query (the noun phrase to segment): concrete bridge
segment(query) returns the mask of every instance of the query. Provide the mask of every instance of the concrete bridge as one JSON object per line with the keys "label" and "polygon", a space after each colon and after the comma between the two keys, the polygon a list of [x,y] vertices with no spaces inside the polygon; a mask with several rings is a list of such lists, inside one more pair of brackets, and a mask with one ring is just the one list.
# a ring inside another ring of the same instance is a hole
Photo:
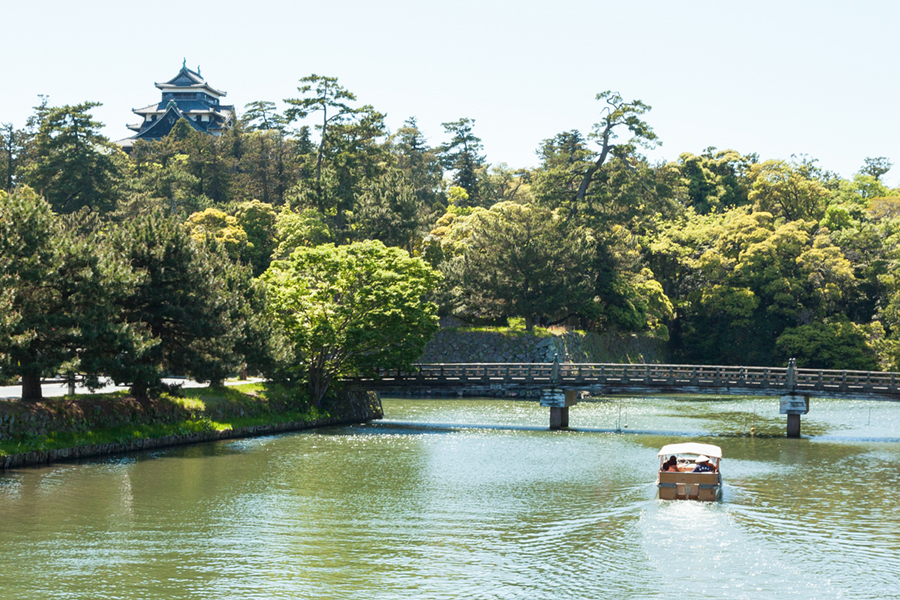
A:
{"label": "concrete bridge", "polygon": [[809,412],[809,397],[900,401],[900,373],[839,370],[800,369],[792,358],[786,368],[699,365],[577,363],[469,363],[419,364],[409,371],[381,371],[373,377],[346,378],[342,383],[351,388],[381,391],[420,389],[453,389],[473,395],[501,390],[521,393],[540,390],[540,404],[550,408],[550,429],[568,428],[569,408],[577,403],[581,391],[597,395],[630,394],[638,395],[693,394],[776,396],[780,397],[780,412],[787,415],[787,436],[800,436],[800,416]]}

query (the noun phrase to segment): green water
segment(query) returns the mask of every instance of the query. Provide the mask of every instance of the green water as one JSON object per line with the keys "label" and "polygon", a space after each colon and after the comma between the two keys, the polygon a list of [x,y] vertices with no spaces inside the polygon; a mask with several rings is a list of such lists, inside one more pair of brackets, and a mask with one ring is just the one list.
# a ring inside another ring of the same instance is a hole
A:
{"label": "green water", "polygon": [[[787,440],[775,399],[631,399],[581,404],[571,409],[571,431],[547,432],[548,411],[531,402],[484,400],[384,400],[386,419],[381,423],[202,445],[106,460],[15,471],[0,474],[0,598],[358,598],[362,599],[477,598],[892,598],[900,594],[900,403],[813,401],[811,414],[803,418],[803,439]],[[724,499],[716,504],[657,500],[654,480],[659,446],[685,440],[712,441],[723,448]]]}

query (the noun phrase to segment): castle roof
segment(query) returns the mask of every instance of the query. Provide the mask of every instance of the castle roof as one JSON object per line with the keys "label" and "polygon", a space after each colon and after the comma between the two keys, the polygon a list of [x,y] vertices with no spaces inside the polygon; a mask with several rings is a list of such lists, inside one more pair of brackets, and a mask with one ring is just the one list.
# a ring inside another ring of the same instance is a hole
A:
{"label": "castle roof", "polygon": [[203,90],[215,97],[225,96],[226,92],[212,88],[200,74],[198,69],[196,72],[188,69],[183,62],[183,66],[176,76],[164,83],[154,83],[158,89],[171,91],[174,89],[181,91],[188,89],[193,90]]}

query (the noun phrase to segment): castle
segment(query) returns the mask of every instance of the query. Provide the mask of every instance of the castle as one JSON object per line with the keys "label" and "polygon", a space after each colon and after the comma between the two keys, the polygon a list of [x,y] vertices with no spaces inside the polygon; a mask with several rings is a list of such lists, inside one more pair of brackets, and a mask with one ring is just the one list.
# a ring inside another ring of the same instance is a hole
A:
{"label": "castle", "polygon": [[159,140],[169,133],[179,119],[184,118],[195,130],[214,135],[220,135],[231,126],[235,115],[234,106],[221,104],[220,100],[226,93],[211,87],[200,74],[200,69],[193,71],[187,68],[183,62],[182,68],[175,77],[164,83],[155,83],[162,96],[160,102],[138,109],[133,109],[134,113],[142,118],[141,122],[127,126],[136,134],[117,142],[126,152],[131,150],[134,143],[139,140]]}

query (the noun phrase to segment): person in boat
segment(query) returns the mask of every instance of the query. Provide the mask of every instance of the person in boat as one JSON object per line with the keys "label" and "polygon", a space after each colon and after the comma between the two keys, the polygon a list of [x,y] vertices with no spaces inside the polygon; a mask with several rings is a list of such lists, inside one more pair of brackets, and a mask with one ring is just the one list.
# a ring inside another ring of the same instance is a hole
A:
{"label": "person in boat", "polygon": [[677,458],[674,454],[662,465],[662,471],[677,471]]}
{"label": "person in boat", "polygon": [[709,462],[710,460],[707,456],[702,455],[697,458],[695,467],[692,472],[698,473],[699,472],[714,472],[714,466]]}

